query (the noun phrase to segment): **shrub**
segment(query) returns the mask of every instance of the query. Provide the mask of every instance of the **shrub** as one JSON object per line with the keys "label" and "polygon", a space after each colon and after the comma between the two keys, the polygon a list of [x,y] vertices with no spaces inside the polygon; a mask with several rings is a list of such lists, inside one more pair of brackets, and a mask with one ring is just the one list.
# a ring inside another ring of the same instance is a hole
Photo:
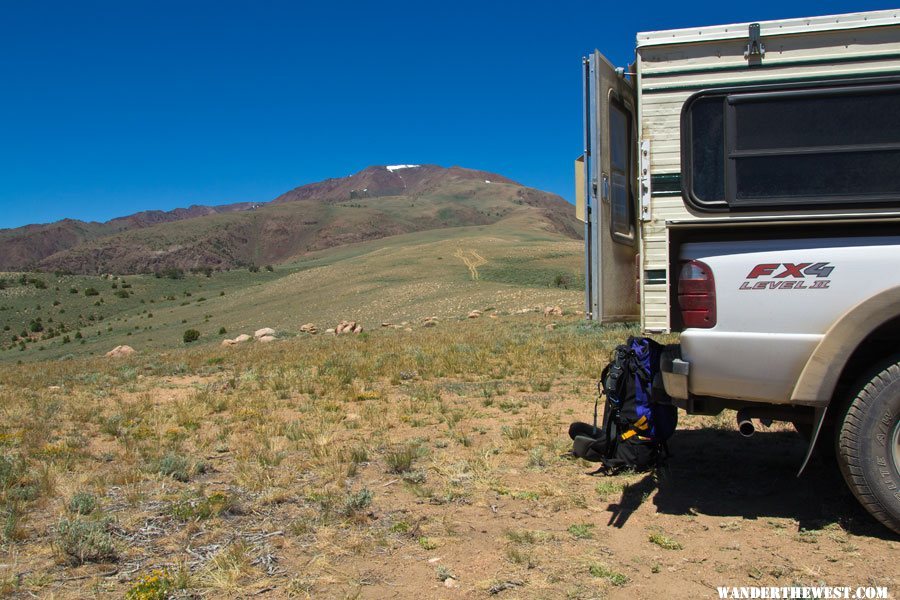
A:
{"label": "shrub", "polygon": [[274,272],[274,267],[270,264],[265,266],[265,270],[269,272]]}
{"label": "shrub", "polygon": [[119,290],[115,292],[115,296],[125,299],[130,297],[130,293],[126,290]]}
{"label": "shrub", "polygon": [[169,476],[178,481],[186,482],[189,481],[192,475],[205,472],[206,468],[205,464],[201,462],[192,462],[186,457],[170,452],[152,464],[152,470],[162,475]]}
{"label": "shrub", "polygon": [[200,496],[196,497],[185,497],[173,504],[170,508],[171,515],[178,520],[187,522],[204,520],[231,511],[236,506],[233,498],[221,492],[216,492],[207,497]]}
{"label": "shrub", "polygon": [[606,579],[614,586],[622,586],[628,582],[628,577],[619,572],[613,570],[602,564],[595,564],[597,563],[589,565],[589,572],[594,577]]}
{"label": "shrub", "polygon": [[72,294],[76,294],[78,293],[78,289],[74,287],[72,287],[69,289],[69,293]]}
{"label": "shrub", "polygon": [[58,547],[74,566],[80,565],[86,562],[97,562],[116,559],[116,553],[111,536],[106,530],[105,523],[97,521],[88,521],[77,519],[62,519],[56,526],[56,542]]}
{"label": "shrub", "polygon": [[85,515],[91,514],[97,508],[97,500],[92,494],[85,492],[78,492],[70,500],[68,506],[69,511],[76,514]]}
{"label": "shrub", "polygon": [[42,332],[44,328],[40,318],[36,319],[33,319],[28,326],[30,331],[35,333]]}
{"label": "shrub", "polygon": [[218,332],[219,335],[223,335],[227,333],[227,331],[225,327],[220,327],[219,331]]}
{"label": "shrub", "polygon": [[418,448],[412,445],[408,445],[400,448],[388,451],[385,458],[388,468],[388,472],[398,474],[407,473],[411,471],[412,465],[419,454]]}
{"label": "shrub", "polygon": [[567,530],[571,535],[577,539],[589,539],[593,538],[593,524],[572,524]]}
{"label": "shrub", "polygon": [[96,288],[92,287],[91,287],[84,289],[84,295],[87,296],[99,296],[99,292]]}
{"label": "shrub", "polygon": [[649,536],[649,541],[654,544],[668,550],[680,550],[684,548],[681,543],[662,533],[654,533]]}
{"label": "shrub", "polygon": [[24,459],[20,456],[8,456],[0,455],[0,491],[5,491],[17,484],[25,474],[26,466]]}
{"label": "shrub", "polygon": [[366,509],[371,503],[373,495],[368,489],[364,488],[356,493],[349,494],[346,499],[342,511],[345,516],[350,517]]}
{"label": "shrub", "polygon": [[148,574],[141,576],[135,584],[126,592],[125,596],[126,600],[164,600],[169,597],[169,592],[175,588],[175,582],[167,570],[154,570]]}
{"label": "shrub", "polygon": [[198,340],[200,337],[200,332],[195,329],[187,329],[183,335],[183,339],[184,343],[191,343]]}

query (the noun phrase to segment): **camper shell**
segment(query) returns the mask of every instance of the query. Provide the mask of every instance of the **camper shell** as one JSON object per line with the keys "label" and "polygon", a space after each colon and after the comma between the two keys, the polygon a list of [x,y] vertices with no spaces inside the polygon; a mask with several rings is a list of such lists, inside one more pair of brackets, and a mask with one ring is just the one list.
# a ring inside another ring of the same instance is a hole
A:
{"label": "camper shell", "polygon": [[[837,189],[822,158],[837,131],[851,131],[866,122],[877,130],[879,119],[897,119],[882,109],[896,104],[900,82],[900,9],[638,33],[635,63],[615,69],[598,51],[583,59],[584,93],[584,154],[576,163],[576,213],[585,224],[586,306],[588,318],[605,322],[639,319],[644,332],[665,333],[681,328],[673,309],[672,279],[678,246],[684,241],[726,236],[797,235],[798,225],[842,228],[849,224],[900,218],[897,182],[877,182],[870,190]],[[769,149],[758,139],[741,148],[740,130],[765,124],[772,130],[797,117],[784,109],[793,99],[820,99],[819,108],[825,115],[835,114],[833,126],[806,140],[789,131]],[[826,156],[843,167],[879,169],[870,158],[897,161],[892,139],[880,144],[859,143],[850,136],[844,157]],[[690,123],[707,121],[711,111],[718,111],[716,119],[723,132],[697,132]],[[853,96],[859,90],[879,90],[880,104]],[[722,147],[693,153],[715,135],[722,135]],[[766,181],[776,181],[787,193],[784,198],[766,188]],[[848,123],[838,122],[859,106],[866,110]],[[831,108],[828,98],[839,98]]]}

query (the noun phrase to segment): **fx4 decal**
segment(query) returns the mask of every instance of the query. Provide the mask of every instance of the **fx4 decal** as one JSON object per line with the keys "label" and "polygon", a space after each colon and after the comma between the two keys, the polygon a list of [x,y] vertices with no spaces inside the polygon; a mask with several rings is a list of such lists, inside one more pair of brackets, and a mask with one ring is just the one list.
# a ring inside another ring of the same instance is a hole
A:
{"label": "fx4 decal", "polygon": [[746,276],[745,281],[741,283],[739,290],[796,289],[829,289],[831,280],[827,279],[836,267],[827,262],[806,263],[764,263],[755,265]]}

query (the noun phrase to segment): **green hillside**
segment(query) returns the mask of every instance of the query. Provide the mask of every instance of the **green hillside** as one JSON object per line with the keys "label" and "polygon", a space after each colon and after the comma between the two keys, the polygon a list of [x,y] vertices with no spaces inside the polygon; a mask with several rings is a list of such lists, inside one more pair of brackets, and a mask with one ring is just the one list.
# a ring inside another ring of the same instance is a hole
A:
{"label": "green hillside", "polygon": [[382,322],[419,324],[422,318],[463,319],[470,310],[509,312],[539,305],[559,305],[571,311],[581,309],[583,281],[581,274],[581,242],[512,219],[493,225],[449,228],[402,235],[312,252],[299,259],[253,272],[243,269],[209,273],[180,273],[174,270],[156,275],[107,276],[55,275],[50,273],[0,274],[5,287],[0,292],[0,361],[29,361],[100,355],[123,343],[145,353],[183,347],[183,331],[196,328],[201,337],[194,345],[220,343],[222,339],[266,327],[273,327],[283,336],[297,335],[300,325],[313,321],[322,332],[344,318],[361,322],[367,330],[379,328]]}

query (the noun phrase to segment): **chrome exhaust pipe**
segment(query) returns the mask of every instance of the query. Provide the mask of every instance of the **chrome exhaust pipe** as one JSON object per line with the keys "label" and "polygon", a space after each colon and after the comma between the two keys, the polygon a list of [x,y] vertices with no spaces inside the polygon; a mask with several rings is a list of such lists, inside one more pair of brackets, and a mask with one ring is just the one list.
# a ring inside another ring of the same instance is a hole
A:
{"label": "chrome exhaust pipe", "polygon": [[752,421],[751,416],[749,411],[745,409],[742,409],[737,411],[736,417],[738,429],[741,435],[750,438],[755,432],[755,427]]}

